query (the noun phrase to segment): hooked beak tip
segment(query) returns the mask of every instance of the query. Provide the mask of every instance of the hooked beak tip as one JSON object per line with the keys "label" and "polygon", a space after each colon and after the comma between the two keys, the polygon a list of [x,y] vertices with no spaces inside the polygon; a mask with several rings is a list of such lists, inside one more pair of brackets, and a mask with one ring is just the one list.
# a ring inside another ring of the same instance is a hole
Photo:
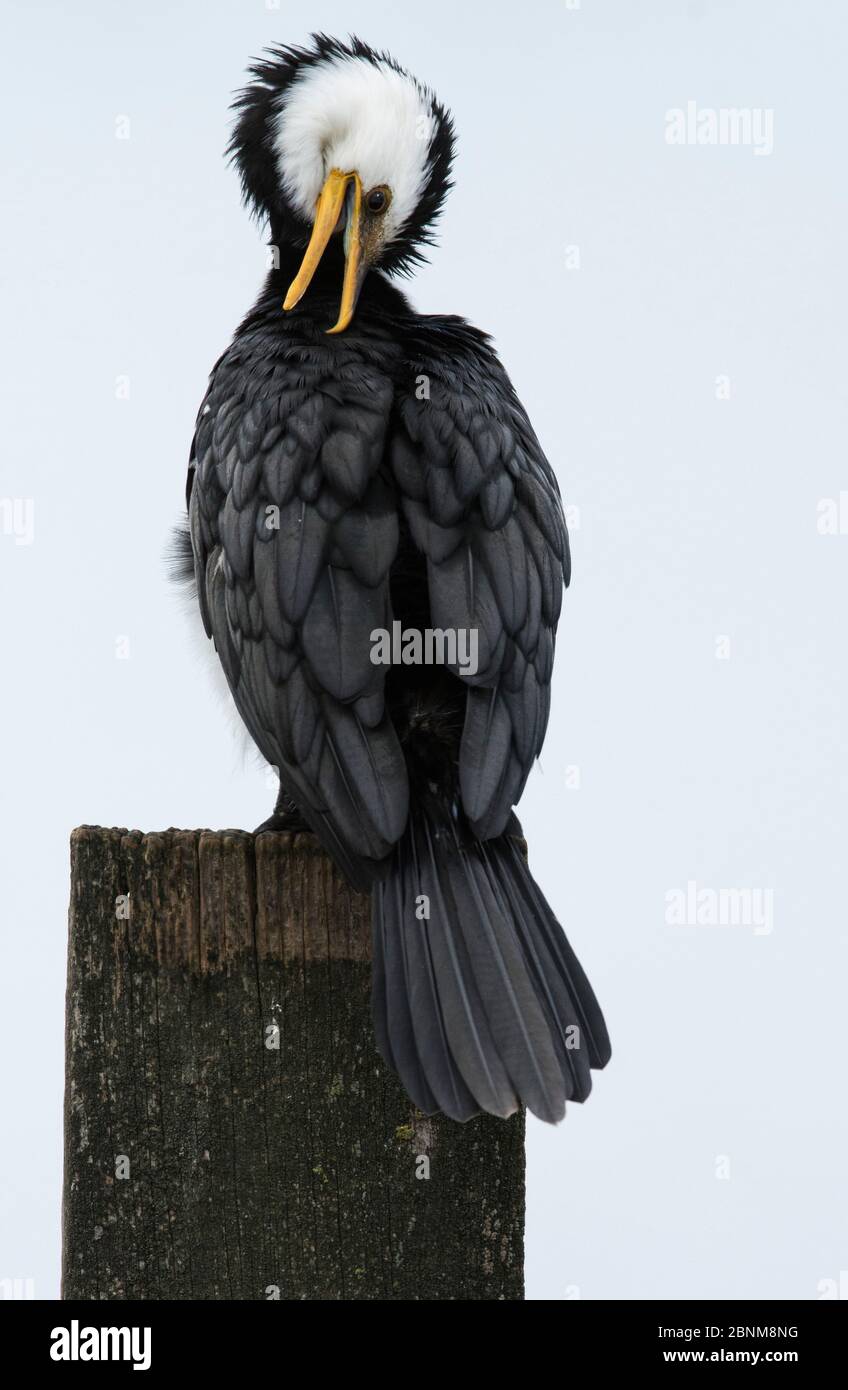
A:
{"label": "hooked beak tip", "polygon": [[298,272],[288,289],[282,306],[284,311],[290,311],[300,302],[311,282],[328,243],[347,203],[347,221],[345,231],[345,265],[341,304],[337,323],[326,333],[333,335],[344,332],[352,320],[367,261],[363,256],[361,221],[362,217],[362,188],[358,172],[333,169],[327,177],[318,199],[311,237]]}

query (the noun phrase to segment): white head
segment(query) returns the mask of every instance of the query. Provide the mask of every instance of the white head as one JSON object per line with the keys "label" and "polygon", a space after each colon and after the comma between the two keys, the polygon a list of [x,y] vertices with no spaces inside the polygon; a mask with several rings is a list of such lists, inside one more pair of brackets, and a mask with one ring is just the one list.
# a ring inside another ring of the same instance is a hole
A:
{"label": "white head", "polygon": [[377,188],[389,191],[390,201],[384,216],[384,241],[387,245],[410,221],[425,190],[430,170],[430,152],[435,122],[429,98],[414,79],[382,60],[371,61],[363,57],[343,56],[301,70],[284,95],[277,119],[274,144],[280,178],[290,203],[310,221],[326,179],[332,169],[358,173],[366,199],[369,192]]}
{"label": "white head", "polygon": [[338,332],[349,322],[360,286],[369,265],[389,271],[408,271],[422,256],[420,247],[431,240],[431,230],[449,186],[454,139],[450,117],[428,90],[390,58],[353,38],[347,45],[318,34],[311,49],[279,49],[252,68],[255,80],[236,102],[240,112],[230,148],[241,172],[245,195],[256,211],[269,217],[273,239],[307,247],[305,260],[285,302],[291,308],[305,293],[331,235],[339,229],[345,232],[346,274]]}

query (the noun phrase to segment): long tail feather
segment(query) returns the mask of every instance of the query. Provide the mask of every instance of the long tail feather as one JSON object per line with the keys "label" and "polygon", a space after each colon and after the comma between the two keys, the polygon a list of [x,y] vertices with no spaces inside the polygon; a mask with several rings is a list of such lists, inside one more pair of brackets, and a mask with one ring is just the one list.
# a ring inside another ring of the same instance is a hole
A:
{"label": "long tail feather", "polygon": [[603,1067],[611,1054],[605,1024],[588,981],[513,838],[508,833],[484,843],[463,839],[449,817],[419,808],[412,813],[385,880],[375,886],[373,898],[374,962],[373,1009],[378,1048],[418,1106],[428,1114],[437,1109],[460,1121],[482,1111],[506,1117],[522,1104],[549,1123],[562,1119],[567,1099],[583,1101],[591,1090],[591,1069]]}

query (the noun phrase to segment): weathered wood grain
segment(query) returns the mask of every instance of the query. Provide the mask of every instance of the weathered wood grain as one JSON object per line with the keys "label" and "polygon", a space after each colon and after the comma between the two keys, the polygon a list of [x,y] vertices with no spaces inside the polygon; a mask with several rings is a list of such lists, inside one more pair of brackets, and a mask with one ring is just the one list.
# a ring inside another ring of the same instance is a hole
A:
{"label": "weathered wood grain", "polygon": [[352,892],[311,835],[171,830],[157,835],[84,826],[72,835],[66,1050],[63,1297],[67,1299],[495,1300],[523,1298],[524,1117],[504,1122],[487,1117],[463,1125],[417,1113],[375,1051],[370,1018],[370,915],[368,898]]}

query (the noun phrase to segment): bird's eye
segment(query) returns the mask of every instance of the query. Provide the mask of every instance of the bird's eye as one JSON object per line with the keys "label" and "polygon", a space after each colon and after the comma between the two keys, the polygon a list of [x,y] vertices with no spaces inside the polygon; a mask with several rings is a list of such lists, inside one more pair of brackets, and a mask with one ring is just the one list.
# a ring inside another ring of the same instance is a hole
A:
{"label": "bird's eye", "polygon": [[366,206],[372,213],[379,214],[385,212],[388,207],[391,196],[387,188],[382,187],[375,187],[366,194]]}

